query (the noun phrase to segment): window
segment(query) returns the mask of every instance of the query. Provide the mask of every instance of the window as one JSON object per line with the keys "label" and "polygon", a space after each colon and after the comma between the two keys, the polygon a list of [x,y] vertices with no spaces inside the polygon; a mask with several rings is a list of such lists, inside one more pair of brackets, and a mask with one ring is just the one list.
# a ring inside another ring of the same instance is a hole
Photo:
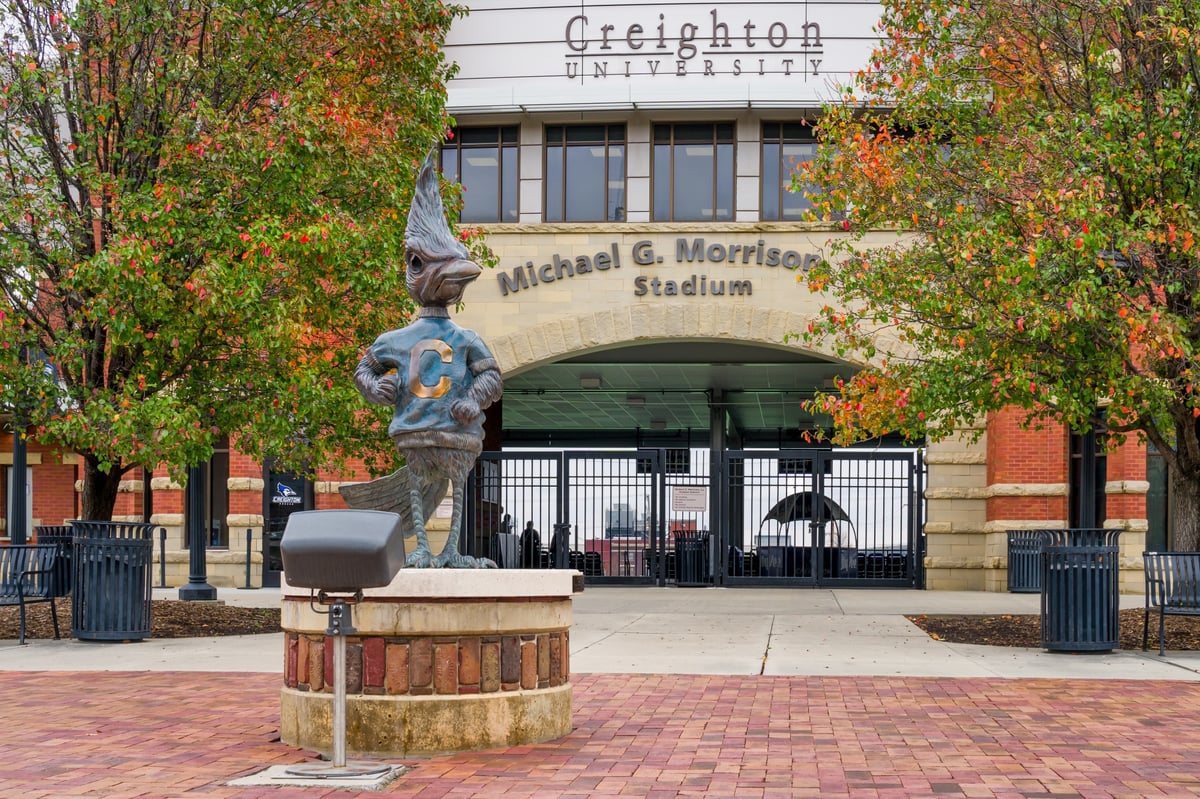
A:
{"label": "window", "polygon": [[[215,445],[213,454],[209,462],[200,466],[198,471],[203,502],[202,514],[205,518],[199,523],[202,528],[207,527],[208,531],[206,546],[216,548],[228,548],[230,544],[230,532],[228,528],[229,500],[228,485],[230,465],[229,444],[227,437],[222,437]],[[185,492],[185,526],[184,547],[190,549],[191,539],[191,523],[186,514],[191,511],[190,490]]]}
{"label": "window", "polygon": [[734,219],[734,126],[730,123],[717,124],[658,124],[653,127],[653,216],[656,221],[725,221]]}
{"label": "window", "polygon": [[789,191],[792,175],[802,163],[812,160],[816,152],[816,140],[811,126],[799,123],[765,123],[762,127],[762,188],[761,219],[771,221],[799,220],[812,204],[803,193]]}
{"label": "window", "polygon": [[600,221],[623,221],[625,217],[625,133],[623,125],[552,126],[546,127],[545,222]]}
{"label": "window", "polygon": [[230,455],[228,438],[224,437],[217,444],[209,464],[209,515],[210,534],[208,546],[219,548],[227,548],[231,546],[230,533],[228,525],[229,503],[228,483],[230,471]]}
{"label": "window", "polygon": [[1092,433],[1080,433],[1068,431],[1069,472],[1068,477],[1069,495],[1068,524],[1070,528],[1089,527],[1102,527],[1106,516],[1106,493],[1105,489],[1107,472],[1106,455],[1097,439],[1105,433],[1103,422],[1098,420]]}
{"label": "window", "polygon": [[[691,474],[691,450],[686,448],[667,448],[662,450],[663,454],[661,466],[665,474]],[[648,458],[638,458],[636,465],[636,474],[653,474],[656,467],[655,461]]]}
{"label": "window", "polygon": [[517,126],[493,127],[461,128],[453,130],[451,140],[442,145],[442,169],[446,179],[462,184],[464,204],[458,221],[465,223],[518,222],[518,172],[517,168],[518,130]]}

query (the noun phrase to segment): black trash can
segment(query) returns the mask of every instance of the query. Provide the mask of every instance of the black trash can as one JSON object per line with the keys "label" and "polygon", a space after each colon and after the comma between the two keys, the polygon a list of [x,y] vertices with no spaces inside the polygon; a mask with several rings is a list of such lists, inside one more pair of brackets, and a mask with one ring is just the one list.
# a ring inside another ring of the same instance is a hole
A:
{"label": "black trash can", "polygon": [[154,524],[140,523],[72,520],[70,524],[74,534],[74,591],[72,605],[72,634],[76,639],[123,641],[142,640],[150,635],[151,620],[153,539]]}
{"label": "black trash can", "polygon": [[57,550],[53,575],[53,597],[65,597],[71,594],[73,583],[73,535],[72,528],[68,525],[47,525],[35,527],[36,540],[38,544],[54,544]]}
{"label": "black trash can", "polygon": [[555,523],[554,530],[549,549],[550,569],[563,569],[570,568],[569,556],[570,552],[571,524],[567,523]]}
{"label": "black trash can", "polygon": [[1119,647],[1119,530],[1099,529],[1040,530],[1042,549],[1042,566],[1041,635],[1043,648],[1052,651],[1083,651],[1106,652]]}
{"label": "black trash can", "polygon": [[1042,530],[1009,530],[1007,534],[1007,591],[1014,593],[1039,593],[1041,589],[1041,576]]}
{"label": "black trash can", "polygon": [[709,537],[707,533],[676,533],[674,544],[676,565],[676,586],[707,586],[709,582]]}

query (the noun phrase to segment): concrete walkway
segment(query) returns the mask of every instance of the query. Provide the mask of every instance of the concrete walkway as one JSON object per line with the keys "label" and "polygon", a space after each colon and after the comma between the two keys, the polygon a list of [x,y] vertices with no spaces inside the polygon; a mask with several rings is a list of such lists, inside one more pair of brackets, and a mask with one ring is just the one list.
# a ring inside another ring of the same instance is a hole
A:
{"label": "concrete walkway", "polygon": [[[774,675],[1144,679],[1200,680],[1200,652],[1169,652],[1166,658],[1139,650],[1099,654],[1048,653],[1042,650],[953,644],[933,640],[904,617],[915,613],[1038,614],[1040,597],[1032,594],[846,589],[748,589],[623,587],[590,587],[574,598],[574,625],[571,632],[571,668],[574,673]],[[133,644],[37,640],[22,648],[13,641],[0,642],[0,670],[131,670],[220,671],[280,673],[283,649],[279,635],[190,639],[151,639]],[[279,602],[278,590],[221,589],[219,599],[230,604],[273,606]],[[177,590],[155,590],[158,598],[177,598]],[[1141,606],[1141,596],[1122,598],[1127,606]]]}
{"label": "concrete walkway", "polygon": [[[383,789],[384,794],[425,799],[516,797],[523,799],[609,799],[613,797],[749,799],[1039,799],[1200,796],[1200,657],[1189,653],[1072,655],[934,642],[903,618],[908,613],[1035,613],[1038,596],[893,591],[611,588],[590,588],[576,598],[572,636],[573,732],[543,745],[402,760],[411,770]],[[270,766],[313,762],[313,754],[278,742],[281,636],[97,644],[69,641],[0,642],[0,799],[192,799],[349,799],[380,794],[325,785],[248,787],[230,783]],[[277,591],[222,591],[222,599],[241,604],[274,604]]]}

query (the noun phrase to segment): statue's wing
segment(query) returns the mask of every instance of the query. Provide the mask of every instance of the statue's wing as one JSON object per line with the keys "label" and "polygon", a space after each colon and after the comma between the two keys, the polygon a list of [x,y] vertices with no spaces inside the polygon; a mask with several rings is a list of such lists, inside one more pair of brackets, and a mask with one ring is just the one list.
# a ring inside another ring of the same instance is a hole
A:
{"label": "statue's wing", "polygon": [[[339,490],[348,507],[355,509],[377,510],[393,512],[401,515],[406,537],[411,537],[415,528],[412,517],[408,467],[403,467],[392,474],[364,483],[343,484]],[[421,496],[425,521],[431,519],[438,505],[448,493],[449,481],[440,479],[427,487]]]}

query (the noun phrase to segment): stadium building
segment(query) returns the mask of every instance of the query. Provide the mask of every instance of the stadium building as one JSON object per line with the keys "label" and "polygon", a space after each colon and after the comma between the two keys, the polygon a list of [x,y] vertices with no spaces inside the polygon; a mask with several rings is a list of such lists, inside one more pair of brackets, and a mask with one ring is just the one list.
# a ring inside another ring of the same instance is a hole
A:
{"label": "stadium building", "polygon": [[[879,7],[873,2],[592,2],[558,5],[530,0],[476,0],[451,30],[445,52],[460,68],[449,86],[449,107],[457,125],[442,151],[442,171],[465,188],[461,223],[483,229],[499,263],[471,286],[455,319],[480,333],[505,370],[505,398],[489,412],[486,451],[475,474],[465,548],[515,566],[570,565],[591,581],[661,584],[879,586],[961,590],[1006,590],[1008,531],[1077,526],[1093,507],[1098,525],[1122,530],[1123,587],[1141,591],[1140,551],[1168,543],[1167,499],[1161,464],[1136,443],[1093,456],[1089,439],[1057,426],[1023,430],[1016,414],[994,414],[960,439],[932,443],[873,440],[844,450],[824,443],[827,420],[804,411],[803,402],[860,367],[796,339],[829,299],[809,292],[804,275],[843,231],[841,225],[805,221],[806,198],[787,190],[795,164],[813,156],[820,106],[869,59]],[[360,476],[330,475],[311,482],[242,457],[234,449],[218,452],[209,467],[210,575],[213,584],[242,584],[246,529],[252,534],[252,582],[278,579],[271,549],[291,509],[339,507],[338,484]],[[131,480],[117,513],[166,526],[170,582],[186,581],[183,493],[164,476]],[[76,471],[72,460],[32,447],[30,527],[69,519]],[[866,241],[890,245],[896,235],[878,230]]]}

